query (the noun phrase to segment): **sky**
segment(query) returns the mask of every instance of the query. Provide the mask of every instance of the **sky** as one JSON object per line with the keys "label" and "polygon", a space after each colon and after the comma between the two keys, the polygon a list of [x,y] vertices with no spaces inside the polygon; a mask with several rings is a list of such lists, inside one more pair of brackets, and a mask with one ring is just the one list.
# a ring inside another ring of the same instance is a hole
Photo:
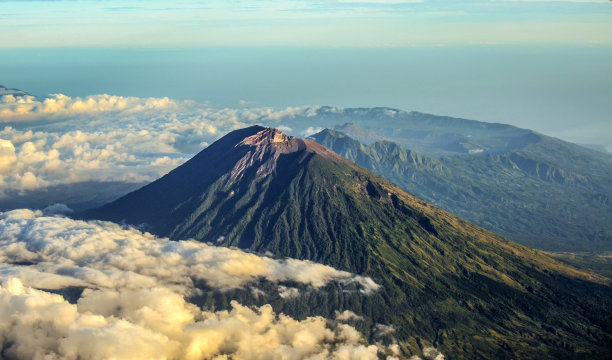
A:
{"label": "sky", "polygon": [[533,1],[356,0],[314,1],[289,0],[278,1],[0,1],[0,70],[0,84],[43,96],[53,92],[82,97],[98,94],[145,97],[168,97],[178,100],[188,99],[221,107],[236,107],[242,104],[279,107],[309,105],[325,105],[345,107],[381,106],[511,124],[532,129],[578,143],[592,143],[612,147],[612,69],[612,2],[599,0]]}
{"label": "sky", "polygon": [[476,0],[459,1],[437,0],[326,0],[312,1],[300,0],[228,1],[52,1],[0,1],[1,31],[12,35],[1,39],[0,47],[129,46],[147,47],[208,46],[300,46],[323,47],[368,47],[468,44],[611,44],[610,3],[604,0],[534,1],[504,1]]}

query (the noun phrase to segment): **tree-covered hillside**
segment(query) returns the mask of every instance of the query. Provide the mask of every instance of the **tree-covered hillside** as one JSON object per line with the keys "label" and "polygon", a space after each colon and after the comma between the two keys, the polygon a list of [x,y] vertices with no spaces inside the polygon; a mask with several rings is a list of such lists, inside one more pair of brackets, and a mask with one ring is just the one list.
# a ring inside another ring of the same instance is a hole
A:
{"label": "tree-covered hillside", "polygon": [[444,209],[483,227],[530,247],[554,251],[604,251],[612,249],[612,157],[552,138],[541,136],[540,141],[520,149],[502,153],[467,156],[448,156],[437,158],[426,156],[389,141],[378,141],[367,146],[337,131],[325,130],[312,136],[314,140],[343,156],[397,184],[407,191]]}

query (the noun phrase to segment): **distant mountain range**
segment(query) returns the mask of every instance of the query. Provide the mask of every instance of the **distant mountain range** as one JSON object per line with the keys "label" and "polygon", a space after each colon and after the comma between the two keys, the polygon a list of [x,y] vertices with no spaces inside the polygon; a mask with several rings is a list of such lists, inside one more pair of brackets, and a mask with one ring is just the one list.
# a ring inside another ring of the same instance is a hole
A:
{"label": "distant mountain range", "polygon": [[386,140],[395,142],[407,148],[425,155],[436,157],[451,155],[497,154],[524,148],[525,146],[539,142],[540,135],[531,130],[518,128],[510,125],[477,121],[473,120],[428,114],[414,111],[409,112],[388,108],[359,108],[339,109],[327,107],[323,107],[317,110],[316,115],[298,116],[287,124],[291,127],[300,128],[300,124],[307,124],[311,127],[328,128],[343,132],[348,135],[365,144],[370,144],[377,141]]}
{"label": "distant mountain range", "polygon": [[[522,138],[530,138],[533,142],[521,148],[499,153],[478,154],[474,156],[448,155],[437,158],[421,154],[386,139],[365,145],[339,131],[325,130],[310,137],[341,155],[401,186],[405,190],[442,208],[488,229],[531,247],[559,251],[612,251],[612,156],[593,151],[564,141],[533,133]],[[375,137],[356,125],[345,125],[340,128],[362,139],[366,136],[370,139]]]}
{"label": "distant mountain range", "polygon": [[26,92],[18,89],[12,88],[8,88],[4,86],[0,85],[0,96],[9,95],[20,96],[22,96],[31,95]]}
{"label": "distant mountain range", "polygon": [[592,150],[593,150],[604,153],[605,154],[612,154],[608,149],[607,147],[603,145],[593,144],[579,144],[580,146],[588,148]]}
{"label": "distant mountain range", "polygon": [[[584,273],[471,224],[412,195],[399,187],[312,141],[291,137],[273,129],[256,126],[231,132],[165,176],[107,205],[78,214],[79,218],[107,220],[134,225],[159,235],[177,239],[193,238],[201,241],[320,262],[371,277],[382,287],[369,296],[353,292],[331,292],[324,295],[310,294],[275,306],[284,312],[299,318],[309,315],[333,316],[335,311],[352,310],[365,319],[357,327],[373,339],[372,326],[377,323],[391,325],[386,329],[400,344],[403,356],[417,353],[424,343],[434,344],[452,359],[497,358],[568,359],[573,358],[606,358],[612,351],[612,290],[607,279]],[[427,168],[432,178],[449,171],[445,163],[408,152],[398,145],[394,151],[404,154],[406,160]],[[551,183],[569,181],[580,184],[584,179],[573,174],[537,170],[534,176]],[[227,306],[227,299],[220,296],[212,303],[216,306]],[[383,143],[377,146],[392,148],[393,144]]]}

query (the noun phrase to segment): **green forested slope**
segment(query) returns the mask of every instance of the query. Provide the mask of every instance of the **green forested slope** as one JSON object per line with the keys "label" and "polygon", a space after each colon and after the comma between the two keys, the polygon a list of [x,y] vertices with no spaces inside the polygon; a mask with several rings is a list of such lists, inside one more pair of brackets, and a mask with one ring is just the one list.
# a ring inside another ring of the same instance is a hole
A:
{"label": "green forested slope", "polygon": [[540,141],[520,149],[498,154],[433,158],[409,150],[393,142],[383,141],[365,145],[341,133],[330,130],[325,130],[311,137],[316,141],[355,162],[379,174],[413,194],[474,223],[528,246],[554,251],[603,251],[612,249],[612,157],[555,139],[542,136]]}

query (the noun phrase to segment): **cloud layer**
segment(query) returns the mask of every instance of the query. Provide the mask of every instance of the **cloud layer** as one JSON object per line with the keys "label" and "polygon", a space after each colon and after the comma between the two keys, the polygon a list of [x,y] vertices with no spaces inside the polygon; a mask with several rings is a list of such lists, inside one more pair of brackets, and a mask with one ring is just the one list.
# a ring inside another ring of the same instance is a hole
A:
{"label": "cloud layer", "polygon": [[128,113],[146,111],[161,111],[178,107],[179,103],[168,98],[145,98],[114,96],[106,94],[89,96],[85,98],[78,97],[74,98],[61,94],[52,94],[41,100],[29,95],[22,95],[8,94],[0,97],[0,122],[33,120],[44,115],[50,119],[62,117],[83,115],[88,116],[99,113],[108,112],[119,112]]}
{"label": "cloud layer", "polygon": [[131,290],[95,290],[86,292],[76,305],[66,302],[61,296],[27,287],[17,278],[9,278],[0,285],[0,340],[4,355],[10,359],[207,359],[282,359],[378,359],[377,353],[387,351],[379,346],[364,344],[361,335],[353,328],[345,324],[328,324],[323,317],[311,317],[300,322],[284,315],[276,315],[269,304],[253,310],[232,301],[232,311],[203,312],[166,288]]}
{"label": "cloud layer", "polygon": [[[338,322],[312,316],[300,322],[282,314],[275,314],[270,305],[250,309],[233,301],[231,310],[214,312],[203,310],[185,300],[186,296],[195,292],[194,281],[200,280],[217,289],[236,288],[260,278],[273,282],[289,280],[315,288],[320,287],[331,281],[354,283],[365,292],[374,291],[376,286],[372,281],[324,265],[290,259],[276,260],[232,249],[215,247],[191,241],[174,242],[110,223],[77,221],[59,217],[51,217],[29,210],[17,210],[0,214],[0,347],[7,358],[56,359],[206,359],[267,359],[275,358],[298,359],[377,359],[379,354],[394,354],[393,349],[379,345],[367,345],[358,330],[340,321],[356,317],[344,312]],[[69,287],[86,288],[74,305],[52,291]]]}
{"label": "cloud layer", "polygon": [[19,278],[28,285],[41,289],[60,289],[69,286],[85,287],[95,289],[147,289],[157,286],[166,287],[183,295],[191,295],[194,280],[205,281],[209,287],[220,289],[236,288],[259,279],[275,282],[292,281],[318,288],[332,281],[357,284],[364,294],[375,291],[378,287],[372,280],[327,266],[311,262],[292,259],[279,260],[244,252],[240,250],[213,246],[194,241],[172,241],[130,228],[123,228],[115,223],[94,221],[88,222],[59,217],[44,216],[41,212],[23,209],[0,213],[0,274]]}

